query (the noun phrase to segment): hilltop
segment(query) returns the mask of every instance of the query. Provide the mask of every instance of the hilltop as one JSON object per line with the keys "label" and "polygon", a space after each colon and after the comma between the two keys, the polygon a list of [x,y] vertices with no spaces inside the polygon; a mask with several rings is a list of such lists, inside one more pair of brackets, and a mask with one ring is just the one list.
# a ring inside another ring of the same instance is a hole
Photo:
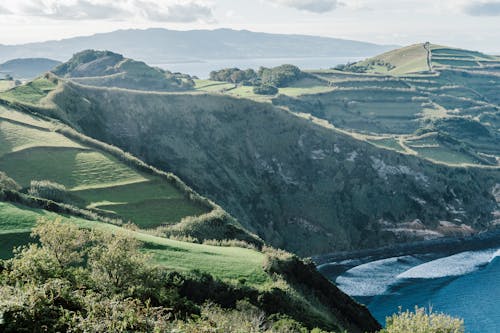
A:
{"label": "hilltop", "polygon": [[172,61],[198,61],[206,59],[249,58],[286,58],[291,56],[298,57],[344,57],[369,56],[389,50],[394,46],[389,46],[341,39],[300,35],[285,35],[226,29],[179,31],[157,28],[144,30],[121,30],[89,36],[20,45],[0,45],[0,61],[4,61],[14,58],[31,56],[44,57],[65,61],[70,58],[73,54],[85,49],[105,49],[120,53],[132,58],[156,64]]}
{"label": "hilltop", "polygon": [[126,58],[119,54],[108,51],[85,50],[77,53],[68,61],[52,70],[53,73],[61,77],[67,78],[84,85],[125,88],[130,89],[164,91],[178,91],[191,89],[194,85],[193,81],[188,75],[176,74],[157,68],[151,67],[142,62]]}
{"label": "hilltop", "polygon": [[7,74],[16,79],[32,79],[37,77],[59,65],[61,62],[55,60],[43,58],[23,58],[21,59],[13,59],[6,62],[0,65],[0,74]]}
{"label": "hilltop", "polygon": [[450,67],[469,68],[483,68],[493,65],[500,66],[500,58],[488,55],[478,52],[426,43],[421,43],[393,50],[382,54],[350,65],[345,68],[348,71],[354,71],[358,72],[395,75],[402,75],[414,73],[433,72],[433,71]]}

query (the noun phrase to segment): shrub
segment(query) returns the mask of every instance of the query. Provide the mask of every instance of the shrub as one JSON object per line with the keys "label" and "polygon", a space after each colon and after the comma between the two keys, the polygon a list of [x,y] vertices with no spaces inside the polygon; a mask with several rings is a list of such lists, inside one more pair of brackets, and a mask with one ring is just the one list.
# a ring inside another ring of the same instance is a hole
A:
{"label": "shrub", "polygon": [[422,333],[464,333],[464,324],[463,320],[439,313],[432,313],[432,310],[427,311],[423,308],[416,307],[414,312],[407,311],[392,315],[386,319],[386,328],[379,333],[413,333],[417,332]]}
{"label": "shrub", "polygon": [[17,191],[21,189],[21,188],[14,180],[9,177],[5,173],[0,171],[0,189],[3,189]]}
{"label": "shrub", "polygon": [[264,86],[265,84],[277,87],[285,87],[300,79],[305,75],[298,67],[293,65],[286,64],[272,68],[267,68],[261,67],[258,72],[259,75]]}
{"label": "shrub", "polygon": [[263,95],[273,95],[277,94],[279,90],[274,86],[267,84],[262,84],[262,85],[254,87],[252,91],[256,94]]}
{"label": "shrub", "polygon": [[57,183],[46,180],[36,181],[38,180],[34,180],[30,182],[30,187],[27,193],[32,196],[39,197],[58,202],[67,202],[68,194],[65,186]]}

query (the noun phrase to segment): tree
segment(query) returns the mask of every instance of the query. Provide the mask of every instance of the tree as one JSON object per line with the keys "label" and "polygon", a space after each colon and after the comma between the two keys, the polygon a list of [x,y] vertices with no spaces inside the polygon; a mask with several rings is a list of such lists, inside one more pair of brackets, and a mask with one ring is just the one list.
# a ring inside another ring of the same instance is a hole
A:
{"label": "tree", "polygon": [[90,232],[86,230],[78,228],[76,225],[62,222],[62,218],[57,218],[52,221],[42,218],[41,218],[32,232],[32,236],[37,237],[41,244],[43,249],[49,252],[49,255],[53,256],[61,268],[66,268],[72,265],[76,265],[82,263],[90,237]]}
{"label": "tree", "polygon": [[108,233],[94,233],[94,238],[98,246],[94,246],[90,252],[89,259],[89,263],[92,279],[101,290],[110,293],[115,293],[119,291],[125,291],[139,284],[140,276],[145,269],[148,256],[139,251],[140,242],[128,235],[123,233],[114,234]]}

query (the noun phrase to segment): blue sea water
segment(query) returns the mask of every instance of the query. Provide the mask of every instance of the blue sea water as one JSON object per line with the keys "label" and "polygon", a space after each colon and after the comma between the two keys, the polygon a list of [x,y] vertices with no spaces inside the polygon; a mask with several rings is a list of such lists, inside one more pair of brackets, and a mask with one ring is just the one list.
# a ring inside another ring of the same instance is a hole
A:
{"label": "blue sea water", "polygon": [[398,257],[375,261],[352,268],[335,279],[341,289],[366,305],[379,322],[384,323],[386,317],[398,312],[400,308],[404,311],[408,309],[413,310],[415,306],[431,308],[433,312],[441,312],[464,319],[467,333],[500,333],[500,249],[488,249],[486,250],[465,252],[442,258],[436,258],[431,255]]}

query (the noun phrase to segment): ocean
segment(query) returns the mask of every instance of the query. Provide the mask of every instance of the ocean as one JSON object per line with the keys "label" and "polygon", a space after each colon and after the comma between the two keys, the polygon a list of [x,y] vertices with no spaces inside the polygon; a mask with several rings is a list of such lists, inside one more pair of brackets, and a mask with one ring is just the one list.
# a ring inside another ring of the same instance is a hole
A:
{"label": "ocean", "polygon": [[479,251],[468,251],[445,257],[434,254],[395,257],[371,262],[356,266],[346,271],[339,276],[332,277],[341,290],[352,296],[360,302],[365,304],[380,323],[384,324],[387,316],[402,310],[414,310],[415,306],[424,307],[435,312],[441,312],[464,319],[466,332],[473,333],[500,333],[500,248],[493,248]]}
{"label": "ocean", "polygon": [[154,66],[174,72],[179,72],[199,77],[200,79],[204,79],[208,78],[211,71],[225,68],[236,67],[242,69],[246,69],[251,68],[257,70],[260,66],[267,67],[273,67],[285,64],[290,64],[295,65],[304,70],[311,69],[329,69],[338,65],[361,60],[367,57],[312,57],[298,58],[290,57],[288,58],[262,58],[244,59],[238,58],[220,59],[197,61],[183,61],[176,62],[174,61],[166,63],[154,64]]}

